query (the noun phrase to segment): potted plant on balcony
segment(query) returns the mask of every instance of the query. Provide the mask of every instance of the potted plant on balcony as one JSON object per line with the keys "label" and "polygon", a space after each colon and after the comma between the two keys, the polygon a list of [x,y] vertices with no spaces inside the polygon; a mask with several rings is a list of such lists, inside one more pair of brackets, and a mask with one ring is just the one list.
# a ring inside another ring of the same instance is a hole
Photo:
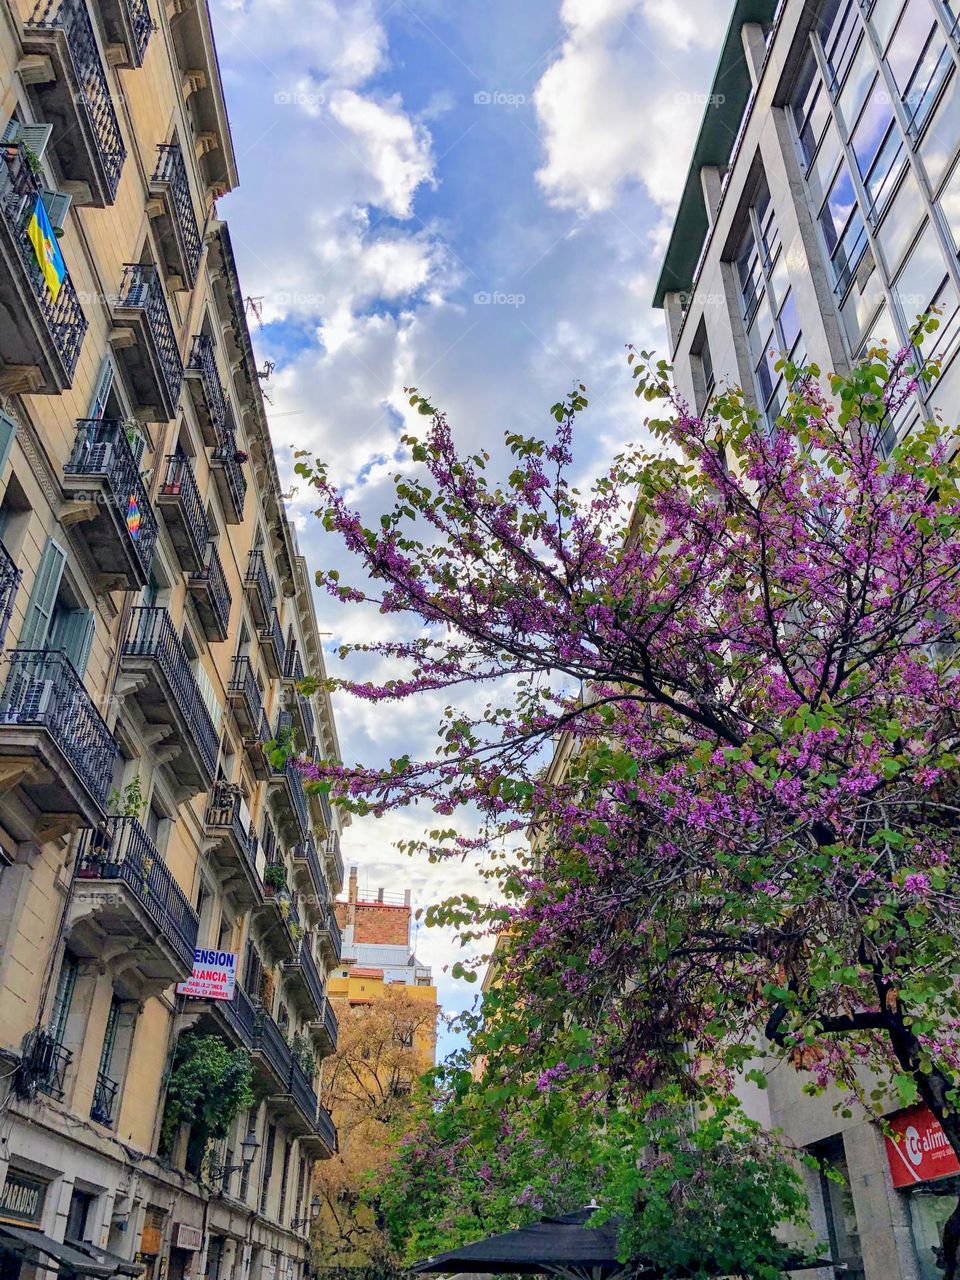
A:
{"label": "potted plant on balcony", "polygon": [[283,863],[277,862],[268,864],[264,873],[264,885],[269,897],[275,896],[280,890],[286,887],[286,869]]}

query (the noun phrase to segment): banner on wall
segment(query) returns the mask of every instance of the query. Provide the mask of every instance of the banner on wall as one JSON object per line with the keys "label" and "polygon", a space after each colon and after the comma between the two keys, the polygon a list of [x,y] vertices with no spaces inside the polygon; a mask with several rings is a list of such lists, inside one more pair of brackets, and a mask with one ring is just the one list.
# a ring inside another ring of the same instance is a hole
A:
{"label": "banner on wall", "polygon": [[885,1136],[886,1149],[894,1187],[901,1188],[960,1173],[960,1164],[938,1120],[926,1106],[920,1105],[887,1118],[895,1137]]}
{"label": "banner on wall", "polygon": [[177,985],[176,990],[178,994],[200,999],[229,1001],[233,999],[236,976],[236,953],[206,949],[197,949],[194,953],[193,969],[190,979]]}

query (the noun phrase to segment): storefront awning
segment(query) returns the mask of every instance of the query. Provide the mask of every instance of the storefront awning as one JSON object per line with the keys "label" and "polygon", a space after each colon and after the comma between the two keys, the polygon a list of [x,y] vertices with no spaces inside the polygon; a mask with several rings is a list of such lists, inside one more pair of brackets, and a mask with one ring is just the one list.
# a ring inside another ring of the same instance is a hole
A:
{"label": "storefront awning", "polygon": [[54,1240],[38,1230],[9,1224],[0,1224],[0,1248],[9,1250],[33,1261],[38,1260],[30,1255],[41,1253],[54,1260],[65,1271],[96,1278],[96,1280],[106,1280],[116,1274],[117,1267],[111,1263],[99,1260],[69,1244]]}
{"label": "storefront awning", "polygon": [[88,1242],[69,1239],[66,1242],[69,1246],[89,1255],[95,1261],[112,1267],[112,1274],[136,1277],[142,1276],[145,1270],[144,1265],[128,1259]]}

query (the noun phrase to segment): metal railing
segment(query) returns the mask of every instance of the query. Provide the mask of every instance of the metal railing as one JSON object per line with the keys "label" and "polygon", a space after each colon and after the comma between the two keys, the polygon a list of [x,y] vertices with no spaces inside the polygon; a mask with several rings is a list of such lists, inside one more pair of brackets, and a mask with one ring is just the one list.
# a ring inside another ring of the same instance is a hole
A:
{"label": "metal railing", "polygon": [[296,968],[300,969],[304,983],[317,1009],[322,1009],[325,1001],[323,986],[315,961],[310,948],[311,937],[308,933],[299,942],[296,955],[293,959],[284,962],[284,969],[288,971]]}
{"label": "metal railing", "polygon": [[330,1000],[325,998],[323,1007],[322,1020],[323,1025],[334,1049],[336,1049],[338,1038],[338,1020]]}
{"label": "metal railing", "polygon": [[254,584],[262,611],[263,617],[268,617],[275,600],[276,592],[268,570],[265,554],[262,548],[253,548],[250,552],[244,582]]}
{"label": "metal railing", "polygon": [[302,774],[289,756],[284,766],[287,785],[292,802],[292,808],[302,835],[305,839],[310,830],[310,821],[306,795],[304,791]]}
{"label": "metal railing", "polygon": [[312,835],[308,835],[306,839],[294,847],[292,854],[294,860],[301,860],[307,863],[319,907],[324,907],[330,902],[329,888],[326,877],[322,868]]}
{"label": "metal railing", "polygon": [[202,697],[181,642],[166,609],[161,607],[137,607],[132,610],[129,630],[123,649],[123,655],[151,657],[157,661],[192,735],[211,779],[215,771],[218,748],[217,732]]}
{"label": "metal railing", "polygon": [[91,701],[66,654],[60,651],[18,649],[9,654],[9,670],[0,699],[0,724],[39,726],[48,731],[98,805],[105,806],[119,749],[107,726]]}
{"label": "metal railing", "polygon": [[279,1080],[285,1081],[289,1079],[293,1064],[291,1050],[280,1028],[270,1014],[261,1006],[255,1006],[256,1012],[252,1045],[253,1049],[262,1053]]}
{"label": "metal railing", "polygon": [[126,155],[119,124],[93,28],[84,0],[40,0],[26,26],[35,30],[63,30],[79,91],[76,96],[77,106],[84,111],[97,145],[100,161],[106,175],[111,201],[115,197]]}
{"label": "metal railing", "polygon": [[326,914],[323,922],[319,927],[318,932],[328,932],[331,947],[334,957],[334,963],[339,963],[342,956],[342,934],[333,910],[329,909]]}
{"label": "metal railing", "polygon": [[148,263],[125,264],[117,306],[118,309],[136,308],[143,309],[157,352],[165,388],[171,404],[176,405],[182,385],[183,368],[171,319],[156,267]]}
{"label": "metal railing", "polygon": [[16,595],[22,578],[22,572],[15,564],[2,542],[0,542],[0,646],[2,646],[10,620]]}
{"label": "metal railing", "polygon": [[248,1048],[253,1046],[256,1033],[257,1010],[241,986],[235,983],[233,1000],[218,1002],[217,1008],[221,1010],[239,1038]]}
{"label": "metal railing", "polygon": [[176,953],[186,973],[191,971],[199,924],[198,917],[150,838],[135,817],[108,817],[100,829],[84,833],[78,856],[76,874],[78,878],[105,881],[121,881],[129,887],[135,897]]}
{"label": "metal railing", "polygon": [[296,1104],[306,1116],[312,1120],[316,1119],[318,1107],[317,1095],[312,1082],[297,1060],[292,1059],[288,1083],[288,1089]]}
{"label": "metal railing", "polygon": [[304,677],[304,671],[300,655],[296,649],[291,649],[290,652],[286,653],[284,659],[282,669],[282,674],[285,679],[290,679],[296,683],[302,681]]}
{"label": "metal railing", "polygon": [[[202,250],[202,243],[190,191],[187,170],[179,144],[162,144],[158,146],[159,157],[153,177],[154,182],[169,185],[177,218],[177,226],[183,246],[189,273],[189,284],[195,280]],[[131,0],[137,4],[146,9],[145,0]]]}
{"label": "metal railing", "polygon": [[242,849],[248,865],[259,880],[256,864],[258,841],[254,830],[245,826],[241,814],[241,792],[235,785],[220,779],[215,783],[205,816],[206,826],[229,829],[238,846]]}
{"label": "metal railing", "polygon": [[194,337],[187,368],[199,372],[206,404],[217,439],[222,439],[226,430],[226,406],[225,395],[216,364],[213,340],[206,334],[199,334]]}
{"label": "metal railing", "polygon": [[161,496],[178,498],[183,508],[184,523],[190,532],[194,545],[195,552],[199,555],[210,536],[209,524],[190,460],[185,454],[178,453],[165,457],[166,470],[159,491]]}
{"label": "metal railing", "polygon": [[59,1100],[64,1097],[66,1072],[72,1059],[72,1052],[63,1047],[59,1039],[48,1030],[43,1029],[30,1034],[25,1043],[16,1085],[19,1091],[31,1096],[35,1088]]}
{"label": "metal railing", "polygon": [[231,694],[238,693],[243,696],[250,721],[255,727],[259,727],[265,715],[263,707],[261,691],[250,658],[244,655],[236,655],[233,660],[228,690]]}
{"label": "metal railing", "polygon": [[211,540],[207,545],[204,565],[201,570],[191,573],[190,577],[191,581],[204,581],[207,586],[209,603],[217,624],[217,632],[222,638],[226,638],[232,601],[232,596],[228,586],[226,576],[215,543]]}
{"label": "metal railing", "polygon": [[125,425],[118,420],[98,419],[80,419],[78,423],[78,432],[72,453],[64,469],[69,474],[105,477],[109,489],[111,502],[116,510],[122,511],[127,534],[145,576],[149,574],[158,532],[158,524],[127,437]]}
{"label": "metal railing", "polygon": [[212,452],[211,459],[212,464],[221,468],[226,477],[230,497],[237,519],[242,518],[247,483],[243,472],[238,449],[234,435],[230,431]]}
{"label": "metal railing", "polygon": [[119,1082],[115,1081],[103,1072],[98,1071],[96,1078],[90,1112],[91,1119],[105,1126],[110,1126],[113,1122],[113,1112],[119,1087]]}
{"label": "metal railing", "polygon": [[338,883],[342,886],[344,877],[344,865],[340,847],[339,833],[335,832],[330,832],[328,836],[327,848],[329,856],[337,874],[336,877]]}
{"label": "metal railing", "polygon": [[317,1110],[316,1123],[316,1131],[332,1152],[338,1149],[336,1128],[330,1113],[325,1107],[321,1106]]}
{"label": "metal railing", "polygon": [[267,624],[260,630],[259,635],[261,642],[272,644],[278,669],[283,670],[285,647],[283,632],[276,609],[272,607]]}
{"label": "metal railing", "polygon": [[14,241],[31,288],[49,329],[52,342],[65,369],[68,380],[72,379],[88,325],[69,274],[63,279],[56,301],[52,297],[36,256],[34,247],[26,233],[26,227],[33,213],[40,191],[39,183],[30,168],[23,145],[17,144],[0,146],[0,213]]}

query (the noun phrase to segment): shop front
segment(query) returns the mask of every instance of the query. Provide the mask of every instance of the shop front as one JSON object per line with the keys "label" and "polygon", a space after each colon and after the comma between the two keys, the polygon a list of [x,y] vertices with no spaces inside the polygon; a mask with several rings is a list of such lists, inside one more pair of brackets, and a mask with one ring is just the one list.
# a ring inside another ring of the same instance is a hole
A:
{"label": "shop front", "polygon": [[917,1256],[919,1280],[940,1280],[942,1273],[936,1262],[936,1254],[941,1242],[944,1224],[957,1205],[960,1194],[960,1164],[938,1121],[929,1109],[920,1105],[887,1117],[892,1133],[885,1138],[886,1148],[893,1185],[908,1201],[910,1222]]}

